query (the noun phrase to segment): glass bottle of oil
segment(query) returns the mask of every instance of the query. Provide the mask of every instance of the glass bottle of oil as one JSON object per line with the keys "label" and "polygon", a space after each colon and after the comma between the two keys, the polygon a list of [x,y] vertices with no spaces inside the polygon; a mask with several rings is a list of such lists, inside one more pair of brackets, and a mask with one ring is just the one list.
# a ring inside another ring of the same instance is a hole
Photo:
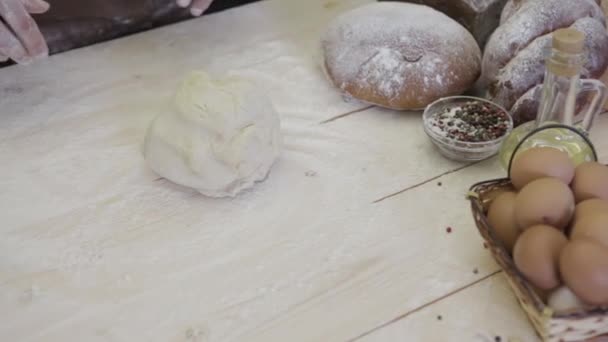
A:
{"label": "glass bottle of oil", "polygon": [[[600,113],[607,98],[607,88],[601,81],[589,79],[580,79],[581,71],[585,61],[584,46],[585,37],[583,33],[574,29],[562,29],[555,31],[552,41],[553,45],[546,62],[546,68],[540,104],[536,120],[524,124],[514,129],[504,142],[499,152],[499,156],[502,166],[507,170],[512,154],[517,146],[531,131],[544,125],[557,124],[567,125],[575,128],[587,135],[595,118]],[[548,146],[555,147],[568,153],[576,165],[586,161],[593,161],[593,153],[592,149],[581,136],[570,130],[561,128],[548,128],[533,135],[523,142],[517,153],[533,147]],[[581,96],[584,92],[596,93],[592,98]],[[576,99],[585,99],[586,106],[581,106],[580,100],[578,104]]]}

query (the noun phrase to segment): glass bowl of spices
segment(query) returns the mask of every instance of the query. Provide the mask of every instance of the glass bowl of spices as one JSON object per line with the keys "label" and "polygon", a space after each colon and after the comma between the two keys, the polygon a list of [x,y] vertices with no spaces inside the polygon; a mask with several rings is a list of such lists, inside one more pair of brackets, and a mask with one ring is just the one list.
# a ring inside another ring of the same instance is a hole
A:
{"label": "glass bowl of spices", "polygon": [[423,119],[425,132],[443,155],[448,158],[459,161],[477,161],[487,159],[497,153],[503,141],[513,128],[513,121],[511,115],[502,107],[492,102],[480,98],[464,96],[454,96],[440,99],[429,105],[424,112]]}

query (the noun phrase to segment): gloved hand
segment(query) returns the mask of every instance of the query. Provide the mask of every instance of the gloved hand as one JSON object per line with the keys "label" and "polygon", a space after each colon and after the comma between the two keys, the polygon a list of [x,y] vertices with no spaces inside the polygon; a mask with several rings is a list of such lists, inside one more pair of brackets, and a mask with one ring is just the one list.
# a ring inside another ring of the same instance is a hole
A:
{"label": "gloved hand", "polygon": [[45,12],[49,9],[50,5],[46,2],[42,0],[0,0],[0,61],[5,61],[10,58],[18,63],[26,64],[35,59],[48,56],[48,48],[44,38],[30,13],[36,14]]}
{"label": "gloved hand", "polygon": [[199,16],[203,14],[208,8],[211,4],[213,0],[177,0],[177,5],[184,8],[189,7],[190,7],[190,11],[193,16]]}

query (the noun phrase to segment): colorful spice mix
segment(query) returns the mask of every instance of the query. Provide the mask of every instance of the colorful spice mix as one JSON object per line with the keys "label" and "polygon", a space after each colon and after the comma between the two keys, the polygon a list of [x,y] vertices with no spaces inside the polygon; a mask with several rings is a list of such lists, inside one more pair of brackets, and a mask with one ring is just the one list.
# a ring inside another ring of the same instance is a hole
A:
{"label": "colorful spice mix", "polygon": [[456,140],[466,142],[483,142],[495,140],[505,135],[509,128],[509,118],[507,113],[499,109],[482,102],[476,101],[471,101],[459,107],[446,108],[443,112],[436,113],[430,120],[433,131],[443,136]]}

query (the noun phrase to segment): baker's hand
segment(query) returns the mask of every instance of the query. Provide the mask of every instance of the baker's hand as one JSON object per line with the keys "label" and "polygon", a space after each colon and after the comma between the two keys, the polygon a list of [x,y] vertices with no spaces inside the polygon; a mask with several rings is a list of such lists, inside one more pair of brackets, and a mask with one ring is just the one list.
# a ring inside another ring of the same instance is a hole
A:
{"label": "baker's hand", "polygon": [[211,4],[213,0],[177,0],[178,7],[179,6],[184,8],[189,7],[190,7],[190,11],[193,16],[199,16],[203,14],[208,8]]}
{"label": "baker's hand", "polygon": [[49,4],[42,0],[0,0],[0,42],[0,61],[5,61],[10,58],[18,63],[26,64],[37,58],[48,56],[48,47],[38,27],[29,13],[41,13],[46,12],[49,8]]}

